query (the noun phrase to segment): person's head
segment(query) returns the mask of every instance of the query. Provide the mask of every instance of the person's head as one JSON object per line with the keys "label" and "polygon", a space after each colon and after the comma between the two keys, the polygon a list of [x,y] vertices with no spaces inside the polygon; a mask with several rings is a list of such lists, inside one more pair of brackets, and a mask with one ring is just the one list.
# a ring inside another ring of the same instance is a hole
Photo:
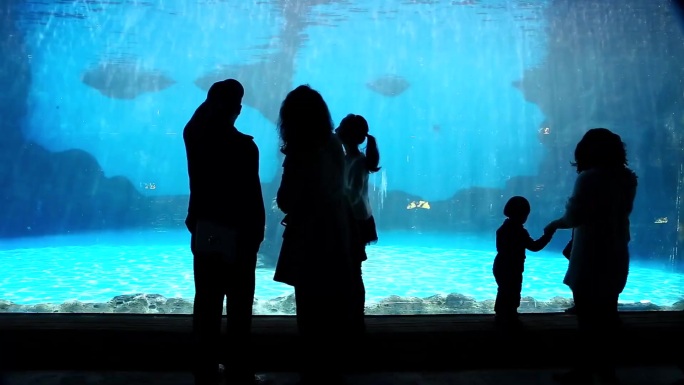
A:
{"label": "person's head", "polygon": [[279,135],[282,142],[281,151],[285,154],[294,151],[304,151],[322,146],[330,139],[333,129],[333,122],[327,105],[320,93],[313,89],[308,85],[301,85],[289,92],[283,102],[280,109],[278,125]]}
{"label": "person's head", "polygon": [[346,147],[357,147],[365,141],[369,131],[369,127],[367,121],[362,116],[353,114],[348,114],[340,123],[339,127],[336,130],[337,135]]}
{"label": "person's head", "polygon": [[379,171],[379,162],[380,158],[379,151],[375,138],[369,134],[369,126],[365,118],[362,115],[348,114],[341,122],[339,126],[336,130],[336,134],[348,152],[359,152],[358,148],[363,142],[367,140],[366,149],[366,161],[369,172],[375,172]]}
{"label": "person's head", "polygon": [[211,106],[213,110],[220,114],[225,114],[226,118],[233,124],[241,112],[242,104],[242,99],[244,95],[244,88],[236,79],[227,79],[213,84],[208,91],[207,96],[207,103]]}
{"label": "person's head", "polygon": [[605,128],[594,128],[587,131],[583,137],[576,146],[574,155],[575,161],[571,164],[576,167],[578,173],[594,168],[623,169],[628,165],[625,146],[620,136]]}
{"label": "person's head", "polygon": [[525,198],[521,196],[515,196],[510,198],[504,207],[503,214],[509,219],[519,223],[524,224],[529,216],[531,209],[529,201]]}

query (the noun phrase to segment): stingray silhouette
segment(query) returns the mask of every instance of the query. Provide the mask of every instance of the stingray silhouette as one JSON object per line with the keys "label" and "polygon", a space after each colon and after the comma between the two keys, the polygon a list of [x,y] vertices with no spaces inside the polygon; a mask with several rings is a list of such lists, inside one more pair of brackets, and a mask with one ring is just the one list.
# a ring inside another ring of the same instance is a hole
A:
{"label": "stingray silhouette", "polygon": [[159,71],[151,70],[144,70],[132,63],[122,62],[104,62],[91,67],[82,74],[81,81],[88,86],[97,90],[102,94],[107,97],[115,99],[133,99],[145,93],[158,92],[163,90],[175,84],[175,81],[166,76]]}
{"label": "stingray silhouette", "polygon": [[275,54],[268,61],[261,61],[253,64],[237,65],[222,65],[195,80],[195,85],[206,92],[214,82],[230,78],[238,79],[243,85],[246,91],[243,100],[245,104],[257,110],[266,118],[275,124],[278,119],[280,104],[289,91],[292,85],[293,63],[286,55]]}
{"label": "stingray silhouette", "polygon": [[370,88],[373,91],[385,96],[396,96],[401,95],[405,91],[412,85],[407,80],[400,76],[396,75],[386,75],[378,78],[370,82],[366,83],[366,87]]}
{"label": "stingray silhouette", "polygon": [[410,87],[410,83],[404,78],[400,76],[396,75],[385,75],[365,84],[368,88],[375,92],[388,97],[392,97],[400,95]]}
{"label": "stingray silhouette", "polygon": [[311,11],[315,6],[338,3],[345,4],[347,0],[268,0],[285,20],[282,29],[273,43],[256,47],[252,47],[269,53],[259,54],[256,62],[244,64],[221,65],[203,75],[194,82],[196,86],[205,91],[215,82],[229,78],[234,78],[241,82],[245,89],[244,104],[257,110],[272,123],[277,124],[280,106],[287,93],[292,90],[295,71],[295,58],[299,50],[308,37],[304,30],[316,21],[312,19]]}

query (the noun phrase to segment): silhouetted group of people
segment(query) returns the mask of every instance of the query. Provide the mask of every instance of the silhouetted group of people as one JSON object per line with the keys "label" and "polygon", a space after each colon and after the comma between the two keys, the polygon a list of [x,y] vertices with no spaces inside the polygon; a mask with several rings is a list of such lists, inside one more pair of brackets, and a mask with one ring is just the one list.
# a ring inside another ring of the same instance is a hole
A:
{"label": "silhouetted group of people", "polygon": [[[361,270],[362,262],[367,259],[365,247],[378,239],[368,195],[368,175],[379,170],[379,151],[363,116],[349,114],[335,130],[327,104],[318,92],[305,84],[291,91],[282,103],[279,116],[278,129],[284,156],[282,176],[276,199],[277,206],[285,215],[281,223],[284,227],[283,240],[273,280],[294,286],[297,322],[302,343],[300,376],[302,383],[324,382],[330,384],[341,383],[343,369],[361,356],[344,351],[359,352],[365,330],[364,314],[365,292]],[[205,100],[197,109],[184,130],[190,187],[190,199],[186,225],[192,236],[191,242],[196,289],[193,322],[198,347],[195,374],[197,384],[215,384],[221,375],[233,384],[252,384],[258,382],[250,358],[250,333],[257,255],[265,230],[265,212],[259,177],[259,153],[253,138],[238,131],[235,122],[240,113],[244,89],[238,81],[230,79],[213,84]],[[226,300],[228,349],[218,349],[224,296]],[[366,141],[365,153],[358,147]]]}
{"label": "silhouetted group of people", "polygon": [[[367,258],[365,247],[378,239],[368,194],[368,175],[379,170],[379,151],[365,118],[350,113],[335,130],[328,106],[320,94],[305,84],[292,90],[281,103],[278,130],[284,156],[282,177],[276,198],[277,207],[283,212],[283,240],[273,280],[294,286],[297,324],[301,340],[300,378],[302,383],[341,384],[344,368],[360,357],[365,330],[364,313],[365,291],[361,266]],[[243,86],[233,78],[215,83],[184,129],[190,185],[190,200],[186,224],[192,236],[191,247],[194,259],[195,293],[193,324],[197,342],[196,385],[215,384],[222,375],[232,384],[252,384],[257,383],[250,354],[250,334],[257,253],[264,238],[265,212],[259,176],[259,152],[253,138],[235,129],[244,94]],[[611,351],[614,334],[618,326],[618,297],[625,286],[629,267],[629,219],[637,187],[637,177],[628,167],[625,147],[620,137],[605,128],[590,129],[576,146],[574,163],[578,176],[564,215],[546,225],[543,236],[535,241],[524,227],[531,208],[525,197],[512,197],[503,208],[506,219],[496,233],[497,255],[492,269],[498,286],[495,308],[497,325],[517,327],[526,250],[539,251],[547,245],[557,229],[573,229],[572,240],[564,250],[570,262],[563,282],[572,289],[579,329],[586,350],[578,355],[577,369],[556,377],[561,384],[587,381],[596,376],[608,383],[616,381]],[[227,302],[227,349],[218,349],[224,297]],[[366,141],[365,153],[358,147]]]}

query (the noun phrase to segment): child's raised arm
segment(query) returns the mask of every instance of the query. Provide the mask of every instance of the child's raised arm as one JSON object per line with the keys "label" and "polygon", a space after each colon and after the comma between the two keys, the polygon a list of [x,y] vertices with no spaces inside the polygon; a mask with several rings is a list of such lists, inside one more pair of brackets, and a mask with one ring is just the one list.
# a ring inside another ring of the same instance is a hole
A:
{"label": "child's raised arm", "polygon": [[541,250],[548,245],[552,238],[554,231],[545,231],[543,236],[536,240],[532,239],[531,236],[527,235],[526,248],[527,249],[533,252],[537,252]]}

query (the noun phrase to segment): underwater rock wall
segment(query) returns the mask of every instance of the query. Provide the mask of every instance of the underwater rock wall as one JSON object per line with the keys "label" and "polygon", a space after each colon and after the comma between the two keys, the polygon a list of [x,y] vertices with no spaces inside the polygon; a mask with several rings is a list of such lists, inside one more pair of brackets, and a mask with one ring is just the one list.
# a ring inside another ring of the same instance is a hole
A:
{"label": "underwater rock wall", "polygon": [[630,144],[627,148],[631,166],[639,176],[639,187],[632,219],[633,249],[637,254],[661,261],[669,259],[681,269],[684,265],[679,245],[684,237],[676,231],[682,228],[678,220],[682,213],[676,202],[682,182],[679,168],[684,164],[682,145],[684,138],[684,66],[684,30],[672,3],[657,1],[625,0],[618,4],[600,0],[553,0],[546,11],[548,50],[546,59],[539,67],[529,70],[517,85],[527,100],[538,105],[546,117],[545,127],[550,127],[550,134],[544,140],[548,153],[540,168],[540,184],[550,189],[539,204],[557,206],[571,191],[574,180],[574,170],[569,165],[577,141],[585,130],[594,127],[607,127],[617,132]]}
{"label": "underwater rock wall", "polygon": [[130,181],[122,177],[107,178],[95,159],[89,154],[80,150],[71,150],[53,153],[34,143],[26,141],[22,133],[22,124],[27,111],[27,97],[31,84],[29,55],[26,51],[22,32],[16,25],[16,18],[22,1],[18,0],[4,1],[0,10],[0,34],[3,38],[0,43],[0,87],[3,91],[0,95],[0,134],[2,138],[0,142],[0,198],[5,209],[3,220],[0,224],[0,236],[24,236],[85,230],[124,227],[138,224],[142,222],[136,212],[143,206],[141,197]]}
{"label": "underwater rock wall", "polygon": [[[140,294],[119,295],[107,302],[99,303],[72,301],[59,304],[50,303],[31,305],[21,305],[0,299],[0,312],[27,313],[123,313],[146,314],[192,314],[193,301],[181,298],[166,298],[160,294]],[[436,295],[424,298],[391,296],[374,303],[366,303],[366,315],[406,315],[429,314],[494,314],[494,299],[478,301],[471,297],[456,293],[446,295]],[[295,315],[295,300],[294,293],[286,296],[270,299],[255,299],[253,309],[254,315]],[[562,312],[573,305],[572,300],[561,297],[555,297],[548,301],[538,301],[531,297],[522,297],[520,313],[537,313]],[[650,303],[624,303],[619,305],[620,311],[663,311],[684,310],[684,301],[680,301],[668,306],[660,306]],[[325,306],[337,306],[332,301]]]}

